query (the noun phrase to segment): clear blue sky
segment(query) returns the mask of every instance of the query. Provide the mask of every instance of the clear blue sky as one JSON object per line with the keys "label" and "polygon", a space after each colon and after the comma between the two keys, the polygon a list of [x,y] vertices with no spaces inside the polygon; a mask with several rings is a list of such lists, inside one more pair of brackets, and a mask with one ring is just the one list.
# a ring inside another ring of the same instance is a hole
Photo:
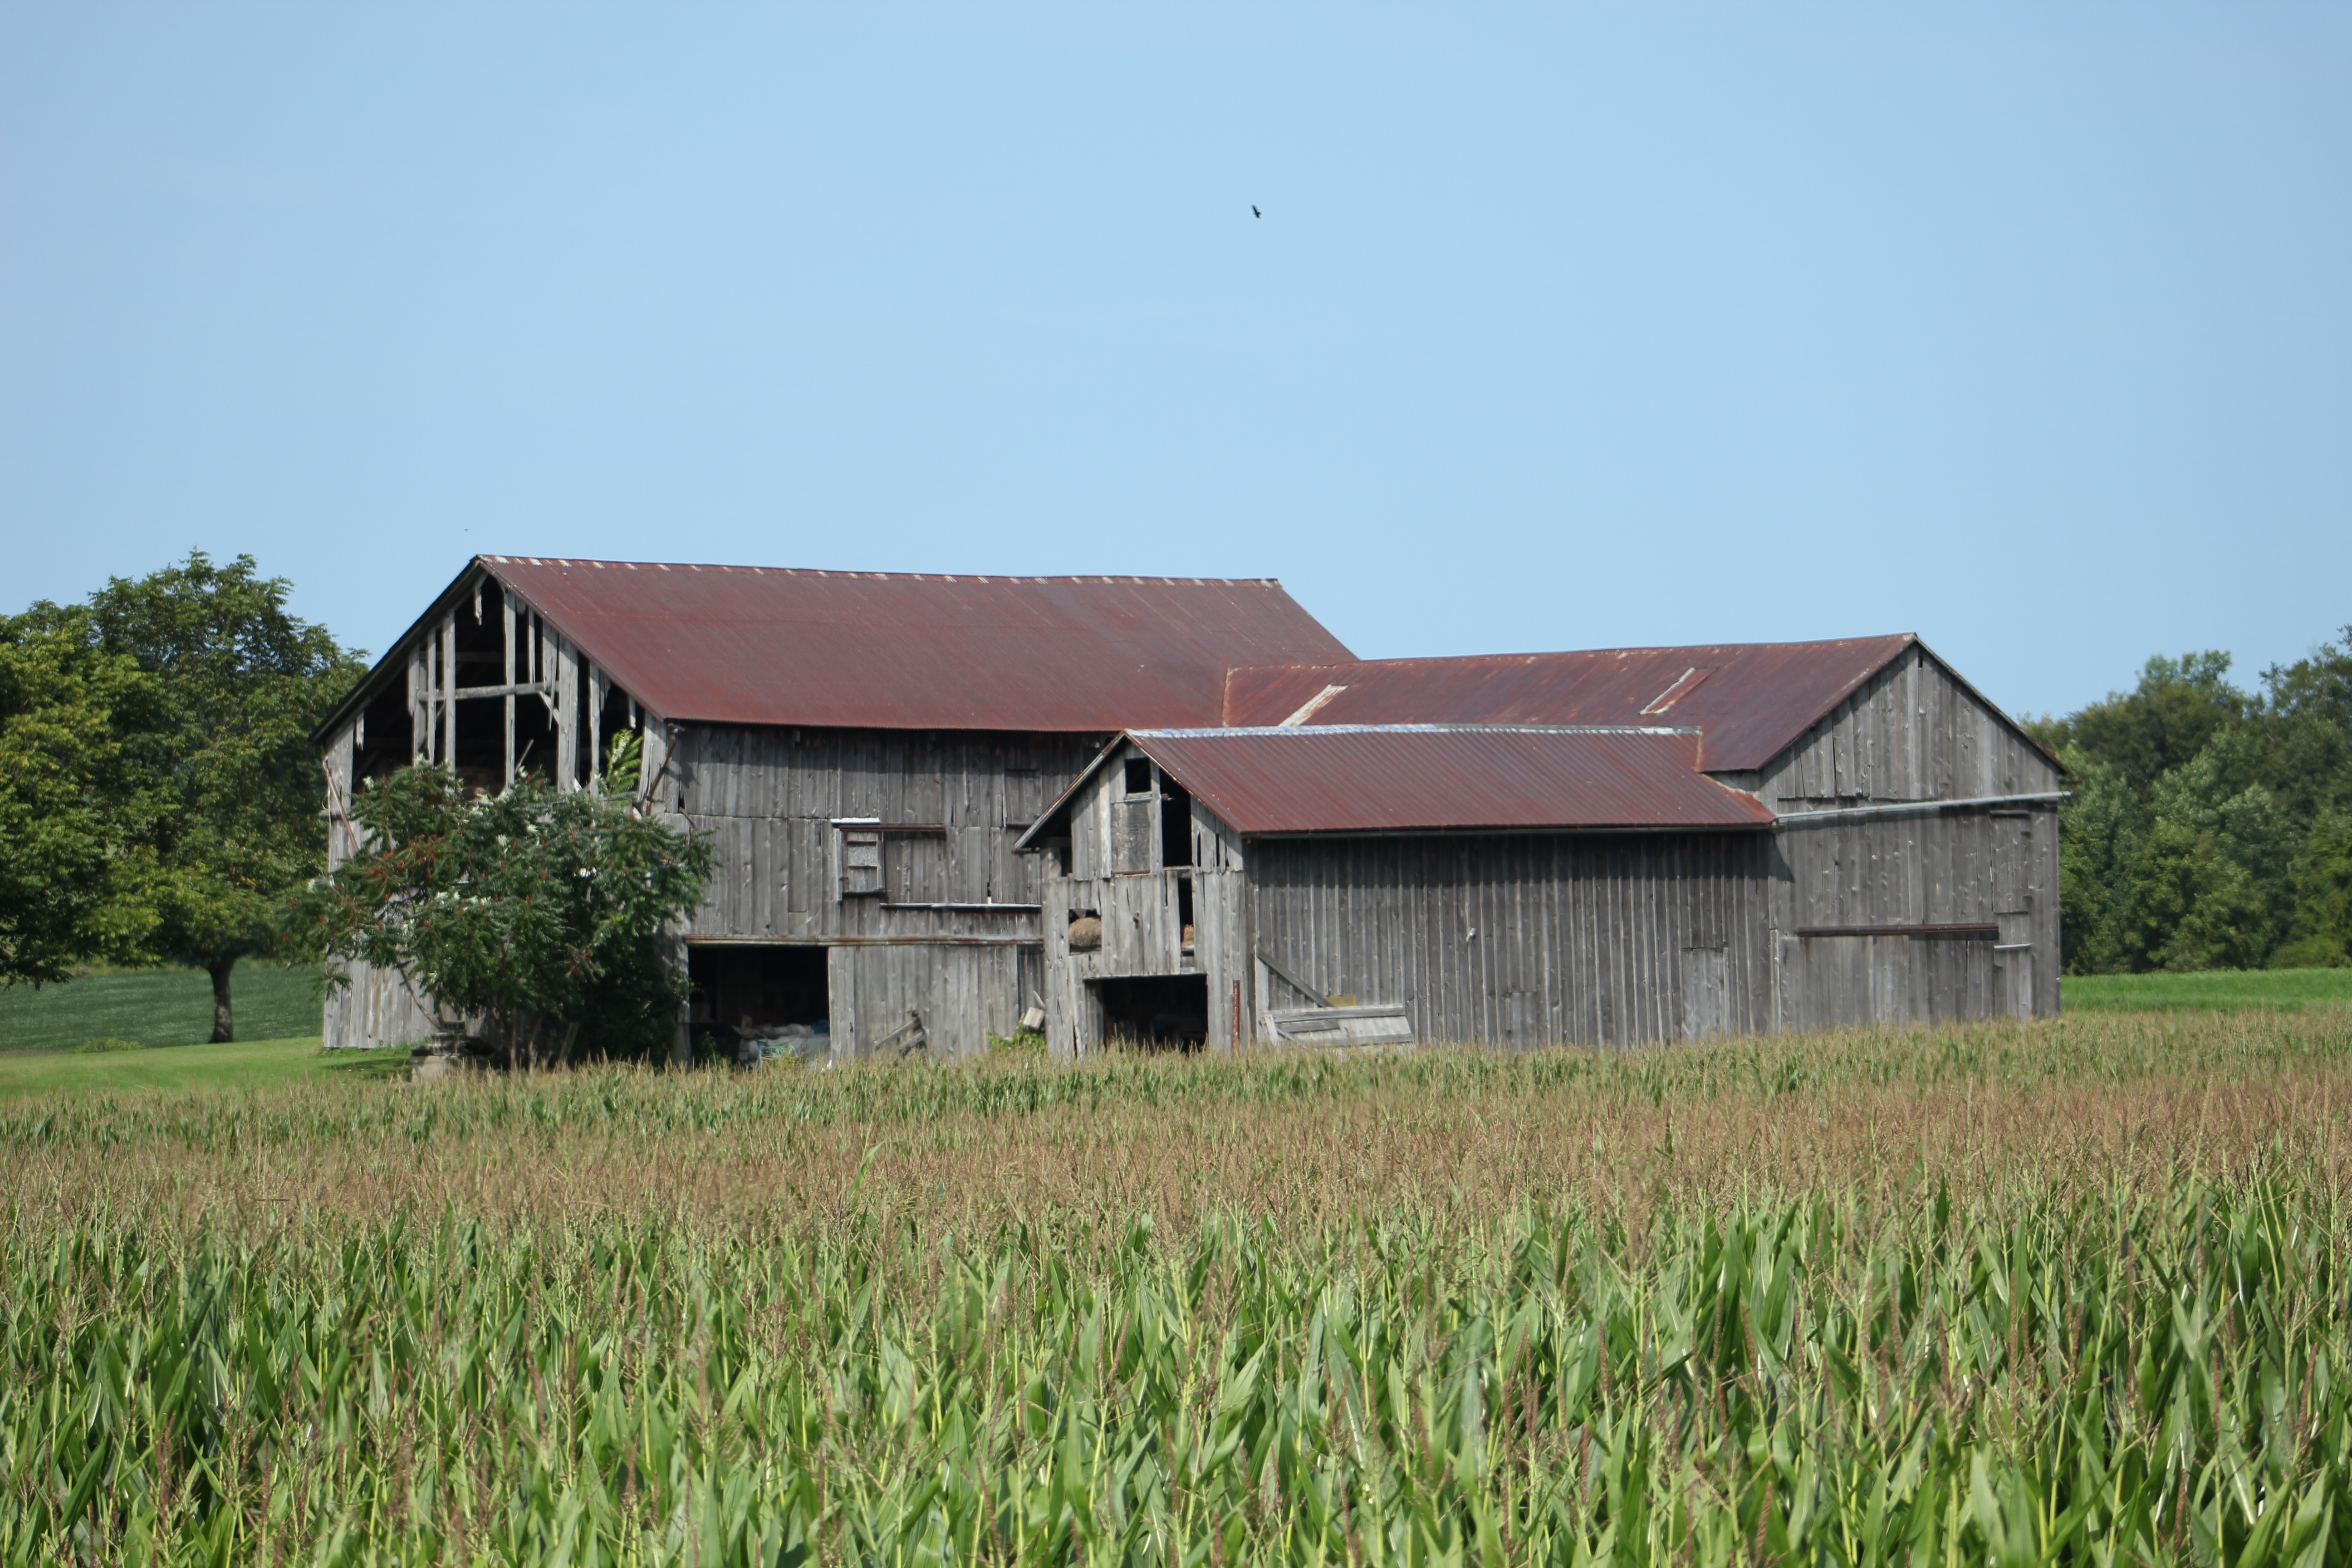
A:
{"label": "clear blue sky", "polygon": [[2247,678],[2352,622],[2352,7],[1982,5],[443,6],[8,5],[0,10],[0,610],[155,568],[197,546],[292,577],[300,611],[377,652],[476,551],[940,572],[1275,575],[1361,655],[1389,656],[1917,631],[2012,710],[2068,710],[2128,680],[2148,653],[2221,647]]}

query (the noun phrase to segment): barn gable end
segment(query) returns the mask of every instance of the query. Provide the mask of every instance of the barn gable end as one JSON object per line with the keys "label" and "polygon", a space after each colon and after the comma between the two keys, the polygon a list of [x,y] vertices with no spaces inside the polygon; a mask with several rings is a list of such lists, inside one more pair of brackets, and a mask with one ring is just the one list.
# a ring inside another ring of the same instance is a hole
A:
{"label": "barn gable end", "polygon": [[1987,701],[1922,643],[1914,639],[1864,683],[1754,773],[1749,786],[1778,814],[1917,800],[1987,798],[2056,791],[2063,787],[2063,769],[2021,727]]}
{"label": "barn gable end", "polygon": [[1780,984],[1777,1026],[1802,1030],[1864,1023],[1931,1023],[2000,1012],[2027,1016],[2059,1010],[2058,806],[2067,777],[2053,758],[1927,647],[1916,642],[1756,773],[1753,788],[1779,817],[1769,911]]}

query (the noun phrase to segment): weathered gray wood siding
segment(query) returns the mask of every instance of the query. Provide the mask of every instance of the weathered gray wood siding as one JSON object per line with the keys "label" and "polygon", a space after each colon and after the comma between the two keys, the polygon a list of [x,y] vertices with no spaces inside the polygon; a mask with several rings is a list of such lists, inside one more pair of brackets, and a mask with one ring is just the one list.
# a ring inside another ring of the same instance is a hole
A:
{"label": "weathered gray wood siding", "polygon": [[[923,1007],[935,1055],[977,1047],[986,1033],[1010,1034],[1025,1005],[1016,987],[1024,946],[1035,974],[1042,868],[1011,850],[1018,833],[1076,773],[1100,743],[1089,737],[646,726],[645,767],[650,805],[666,822],[711,836],[719,858],[704,905],[680,932],[686,941],[808,941],[857,943],[853,955],[835,954],[830,973],[851,988],[834,1002],[836,1037],[850,1056],[866,1049],[857,1020]],[[329,999],[325,1023],[329,1045],[366,1045],[424,1037],[434,1030],[433,1014],[393,977],[355,973],[352,988]],[[875,817],[894,827],[921,826],[937,832],[888,834],[885,847],[886,885],[877,896],[844,892],[836,818]],[[927,944],[898,958],[888,955],[894,944]]]}
{"label": "weathered gray wood siding", "polygon": [[[322,1044],[326,1048],[351,1048],[414,1042],[430,1037],[438,1026],[434,1013],[396,972],[379,970],[362,962],[345,965],[349,984],[329,989],[323,1005]],[[347,724],[331,739],[324,757],[330,785],[326,817],[329,869],[341,866],[358,847],[357,831],[349,816],[353,780],[353,733]]]}
{"label": "weathered gray wood siding", "polygon": [[[1741,834],[1455,836],[1251,841],[1249,916],[1259,952],[1325,995],[1353,994],[1363,1005],[1403,1004],[1421,1039],[1528,1047],[1558,1041],[1624,1044],[1769,1027],[1770,952],[1765,928],[1769,841],[1762,833]],[[1271,1005],[1299,1005],[1304,1000],[1276,976],[1267,976]]]}
{"label": "weathered gray wood siding", "polygon": [[[1922,1023],[1998,1016],[2050,1016],[2058,1012],[2058,823],[2054,802],[2011,808],[1960,807],[1785,826],[1778,832],[1773,921],[1781,962],[1780,1027],[1804,1029],[1863,1023]],[[1995,936],[1804,935],[1805,928],[1894,926],[1992,924]]]}
{"label": "weathered gray wood siding", "polygon": [[[2063,774],[2017,730],[1925,651],[1914,647],[1878,674],[1758,774],[1752,786],[1780,817],[1770,919],[1781,966],[1777,1026],[1800,1030],[1851,1024],[1927,1022],[2000,1015],[2053,1016],[2059,1009],[2058,826],[2054,801],[1789,822],[1793,816],[1905,803],[2045,795],[2065,788]],[[1993,923],[1999,938],[1887,935],[1798,936],[1804,928]]]}
{"label": "weathered gray wood siding", "polygon": [[[716,842],[720,865],[687,938],[865,938],[1038,940],[1042,871],[1035,858],[1012,852],[1020,831],[1076,776],[1100,742],[1076,736],[692,727],[679,729],[657,803]],[[844,818],[873,818],[885,825],[883,888],[877,895],[846,893],[841,862]]]}
{"label": "weathered gray wood siding", "polygon": [[329,991],[324,1004],[322,1045],[327,1048],[366,1048],[383,1045],[412,1044],[432,1038],[439,1028],[437,1019],[399,973],[356,962],[348,965],[349,985]]}
{"label": "weathered gray wood siding", "polygon": [[1011,1037],[1032,990],[1043,990],[1034,950],[1005,944],[973,946],[925,943],[877,945],[837,944],[828,947],[828,989],[835,1060],[846,1061],[895,1053],[884,1041],[919,1016],[926,1039],[922,1056],[934,1061],[984,1052],[987,1036]]}
{"label": "weathered gray wood siding", "polygon": [[1915,800],[1970,798],[2053,791],[2063,787],[2060,772],[2038,748],[1924,650],[1914,647],[1888,665],[1762,770],[1756,786],[1765,805],[1779,813]]}

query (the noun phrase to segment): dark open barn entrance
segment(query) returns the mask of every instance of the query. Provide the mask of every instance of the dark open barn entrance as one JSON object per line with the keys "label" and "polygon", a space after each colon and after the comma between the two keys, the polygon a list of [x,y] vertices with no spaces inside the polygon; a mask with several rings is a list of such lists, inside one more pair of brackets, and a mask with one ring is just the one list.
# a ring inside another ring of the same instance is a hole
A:
{"label": "dark open barn entrance", "polygon": [[1198,973],[1098,980],[1089,983],[1102,1013],[1101,1038],[1108,1044],[1191,1051],[1200,1048],[1206,1039],[1208,1026],[1206,975]]}
{"label": "dark open barn entrance", "polygon": [[820,944],[688,944],[688,974],[691,984],[690,1020],[695,1047],[731,1055],[747,1029],[761,1030],[793,1025],[812,1026],[829,1020],[827,949]]}

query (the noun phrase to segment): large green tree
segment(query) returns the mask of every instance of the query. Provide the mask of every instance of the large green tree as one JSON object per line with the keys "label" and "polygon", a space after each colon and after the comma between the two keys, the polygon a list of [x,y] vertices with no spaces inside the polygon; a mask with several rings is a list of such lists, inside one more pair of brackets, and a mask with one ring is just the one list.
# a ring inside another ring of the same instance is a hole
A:
{"label": "large green tree", "polygon": [[155,725],[162,712],[160,684],[128,658],[99,648],[86,612],[45,607],[0,620],[0,985],[65,980],[73,964],[91,958],[133,958],[155,923],[147,898],[153,863],[149,829],[163,802],[143,770],[131,765],[131,740]]}
{"label": "large green tree", "polygon": [[143,930],[136,950],[150,960],[188,962],[208,972],[215,996],[214,1041],[234,1038],[231,974],[239,959],[271,951],[289,897],[321,869],[324,856],[323,773],[309,731],[363,671],[359,655],[340,647],[327,630],[288,611],[289,581],[261,577],[249,555],[221,564],[195,551],[184,562],[140,578],[113,578],[83,606],[36,605],[28,617],[83,642],[89,656],[143,676],[146,703],[130,724],[118,723],[116,764],[134,781],[139,811],[118,830],[137,842]]}

